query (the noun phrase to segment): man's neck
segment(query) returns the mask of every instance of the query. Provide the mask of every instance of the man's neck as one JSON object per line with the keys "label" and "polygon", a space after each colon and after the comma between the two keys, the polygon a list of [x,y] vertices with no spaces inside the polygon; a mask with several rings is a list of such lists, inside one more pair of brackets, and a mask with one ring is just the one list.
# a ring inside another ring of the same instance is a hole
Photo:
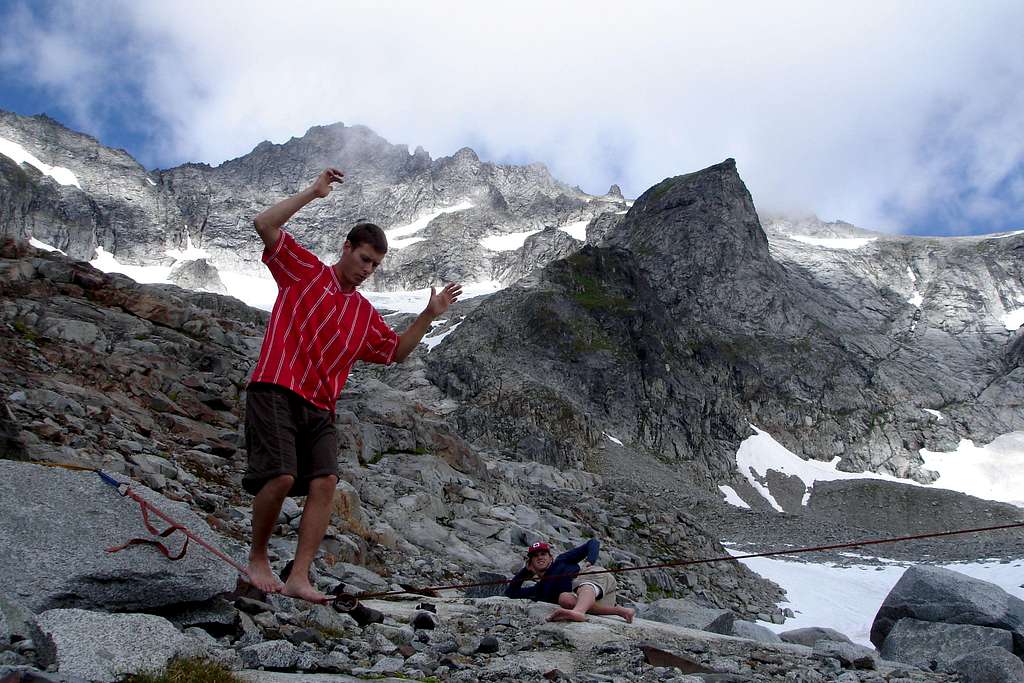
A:
{"label": "man's neck", "polygon": [[355,285],[349,283],[344,279],[342,270],[340,266],[340,261],[332,267],[335,273],[336,278],[340,286],[340,291],[343,293],[348,294],[356,290]]}

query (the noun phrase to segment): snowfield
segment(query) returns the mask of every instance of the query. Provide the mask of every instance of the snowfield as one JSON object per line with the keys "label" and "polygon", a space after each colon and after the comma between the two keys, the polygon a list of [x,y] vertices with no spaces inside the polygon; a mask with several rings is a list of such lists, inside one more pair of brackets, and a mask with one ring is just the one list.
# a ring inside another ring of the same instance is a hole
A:
{"label": "snowfield", "polygon": [[[779,603],[780,608],[791,608],[797,616],[781,624],[757,622],[776,632],[812,626],[822,626],[836,629],[860,644],[872,647],[869,636],[874,617],[886,596],[909,565],[887,561],[883,566],[862,565],[848,566],[808,563],[772,558],[753,558],[739,561],[762,577],[772,580],[787,592],[788,602]],[[1024,599],[1024,588],[1020,588],[1023,562],[982,561],[975,563],[943,564],[947,568],[997,585],[1016,597]],[[734,556],[745,553],[733,547],[728,550]]]}

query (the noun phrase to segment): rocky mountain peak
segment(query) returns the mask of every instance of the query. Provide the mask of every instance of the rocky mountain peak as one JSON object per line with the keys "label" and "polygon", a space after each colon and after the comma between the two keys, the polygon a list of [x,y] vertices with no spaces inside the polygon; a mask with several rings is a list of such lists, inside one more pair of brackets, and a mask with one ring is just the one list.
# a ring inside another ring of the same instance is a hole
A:
{"label": "rocky mountain peak", "polygon": [[453,162],[460,163],[465,163],[476,164],[480,163],[480,159],[473,149],[467,147],[463,147],[456,152],[451,158]]}
{"label": "rocky mountain peak", "polygon": [[756,272],[772,276],[777,268],[769,253],[767,238],[761,226],[750,194],[739,175],[733,158],[699,171],[666,179],[643,193],[616,228],[612,229],[606,238],[609,245],[624,248],[632,252],[658,288],[677,291],[680,287],[702,290],[707,288],[698,282],[719,283],[739,277],[745,279]]}
{"label": "rocky mountain peak", "polygon": [[624,201],[624,197],[621,191],[621,188],[616,184],[612,184],[606,194],[607,197],[611,197],[619,199]]}

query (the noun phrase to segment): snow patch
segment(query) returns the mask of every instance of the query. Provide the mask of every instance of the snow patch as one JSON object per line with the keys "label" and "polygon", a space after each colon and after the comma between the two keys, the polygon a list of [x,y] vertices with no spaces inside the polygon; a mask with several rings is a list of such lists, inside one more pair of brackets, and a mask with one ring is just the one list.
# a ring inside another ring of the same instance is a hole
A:
{"label": "snow patch", "polygon": [[[430,295],[430,288],[423,289],[385,292],[362,291],[363,296],[367,298],[376,308],[404,313],[421,313],[426,305]],[[459,298],[461,301],[480,296],[492,294],[505,287],[498,281],[483,281],[462,284],[462,293]]]}
{"label": "snow patch", "polygon": [[732,487],[725,485],[720,485],[719,488],[725,496],[725,502],[734,506],[747,509],[750,509],[750,505],[745,502]]}
{"label": "snow patch", "polygon": [[486,237],[480,240],[480,244],[486,249],[493,251],[510,251],[521,248],[528,237],[542,231],[538,229],[529,231]]}
{"label": "snow patch", "polygon": [[[832,628],[850,637],[854,642],[871,647],[870,628],[879,607],[905,570],[905,565],[887,563],[883,566],[856,565],[850,566],[805,563],[774,558],[754,558],[738,560],[763,577],[772,580],[786,591],[788,603],[781,603],[779,607],[790,607],[797,615],[782,624],[758,622],[777,633],[797,628],[820,626]],[[1024,598],[1024,590],[1020,586],[1022,562],[1004,564],[995,561],[947,564],[946,568],[995,584],[1018,598]],[[731,555],[744,554],[734,549],[728,549]]]}
{"label": "snow patch", "polygon": [[156,183],[151,179],[147,177],[146,180],[151,186],[156,186]]}
{"label": "snow patch", "polygon": [[44,250],[50,252],[55,252],[67,255],[63,251],[53,246],[43,242],[31,236],[29,240],[30,245],[36,248]]}
{"label": "snow patch", "polygon": [[[465,318],[464,315],[460,320],[447,330],[439,334],[432,336],[425,336],[420,343],[426,346],[428,350],[428,353],[436,347],[440,342],[457,329],[457,327],[461,325]],[[430,324],[432,328],[447,321],[443,320],[440,321],[434,321]]]}
{"label": "snow patch", "polygon": [[923,302],[923,297],[919,292],[915,290],[912,295],[906,302],[918,308],[920,308]]}
{"label": "snow patch", "polygon": [[789,237],[794,240],[811,245],[833,249],[853,250],[861,248],[872,242],[876,241],[878,238],[822,238],[799,235],[790,235]]}
{"label": "snow patch", "polygon": [[1014,331],[1016,330],[1024,324],[1024,307],[1008,312],[1002,316],[1002,320],[1007,330]]}
{"label": "snow patch", "polygon": [[944,421],[944,416],[939,411],[932,409],[922,408],[923,411],[928,413],[936,417],[938,421]]}
{"label": "snow patch", "polygon": [[146,284],[169,284],[168,278],[171,268],[167,266],[133,266],[119,263],[111,253],[98,246],[96,250],[96,256],[89,264],[105,273],[119,273],[127,276],[139,283]]}
{"label": "snow patch", "polygon": [[774,498],[765,484],[768,469],[790,476],[797,476],[805,486],[805,492],[801,504],[806,506],[816,481],[826,481],[852,479],[879,479],[906,484],[918,485],[912,481],[891,476],[872,472],[852,473],[836,469],[841,457],[836,456],[829,462],[802,459],[777,442],[771,435],[751,424],[756,434],[746,439],[741,443],[736,455],[737,469],[749,481],[756,491],[778,511],[783,512],[782,508]]}
{"label": "snow patch", "polygon": [[25,163],[31,165],[45,175],[52,178],[61,185],[71,185],[82,188],[73,172],[66,168],[58,166],[51,166],[42,161],[15,142],[0,137],[0,153],[9,158],[19,165]]}
{"label": "snow patch", "polygon": [[210,259],[209,253],[202,249],[195,248],[187,231],[186,232],[186,249],[183,251],[175,249],[165,251],[165,254],[179,261],[187,261],[203,259]]}
{"label": "snow patch", "polygon": [[1018,230],[1010,232],[1004,234],[1000,234],[994,235],[987,237],[987,239],[1001,239],[1015,236],[1020,234],[1024,234],[1024,230]]}
{"label": "snow patch", "polygon": [[410,223],[393,227],[385,230],[389,248],[400,249],[426,239],[425,237],[407,238],[423,229],[433,220],[443,214],[461,211],[471,208],[475,205],[469,201],[463,201],[452,206],[442,208],[420,216]]}
{"label": "snow patch", "polygon": [[565,232],[575,239],[585,242],[586,240],[586,228],[590,221],[588,220],[583,220],[559,227],[559,230]]}
{"label": "snow patch", "polygon": [[946,488],[988,500],[1000,501],[1024,508],[1024,431],[1001,435],[985,446],[977,447],[971,440],[962,439],[954,452],[934,452],[923,448],[920,452],[926,468],[938,472],[940,476],[932,485],[937,488]]}
{"label": "snow patch", "polygon": [[617,438],[611,435],[606,432],[603,432],[603,435],[611,441],[617,445],[622,446],[623,442]]}
{"label": "snow patch", "polygon": [[255,270],[250,272],[230,271],[219,271],[219,275],[229,295],[234,297],[255,308],[268,311],[272,309],[278,293],[278,286],[267,271]]}

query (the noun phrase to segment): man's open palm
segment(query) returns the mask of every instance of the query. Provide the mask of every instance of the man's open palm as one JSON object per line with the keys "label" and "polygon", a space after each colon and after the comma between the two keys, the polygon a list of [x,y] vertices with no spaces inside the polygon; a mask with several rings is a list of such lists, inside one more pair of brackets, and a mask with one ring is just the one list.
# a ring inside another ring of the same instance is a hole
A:
{"label": "man's open palm", "polygon": [[456,302],[462,291],[461,285],[454,283],[449,283],[440,292],[436,292],[435,288],[431,286],[431,294],[427,305],[426,310],[431,316],[436,317],[444,313],[449,309],[450,305]]}

